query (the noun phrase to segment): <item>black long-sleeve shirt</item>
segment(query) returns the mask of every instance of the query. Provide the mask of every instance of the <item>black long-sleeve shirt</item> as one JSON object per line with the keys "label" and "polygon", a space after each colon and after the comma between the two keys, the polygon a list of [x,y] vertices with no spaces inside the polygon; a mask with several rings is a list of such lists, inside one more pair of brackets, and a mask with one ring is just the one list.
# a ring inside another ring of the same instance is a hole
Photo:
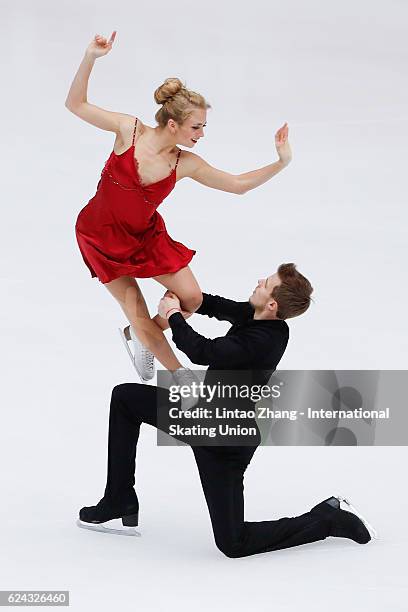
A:
{"label": "black long-sleeve shirt", "polygon": [[223,321],[228,321],[233,324],[225,336],[213,339],[209,339],[196,332],[187,322],[179,311],[174,313],[169,317],[169,324],[172,330],[172,338],[178,348],[186,354],[193,363],[201,365],[209,365],[208,370],[263,370],[268,380],[276,368],[287,346],[289,335],[289,329],[287,323],[283,320],[253,319],[254,309],[249,302],[238,302],[218,296],[204,293],[202,305],[196,312]]}
{"label": "black long-sleeve shirt", "polygon": [[[172,330],[172,337],[177,347],[187,355],[193,363],[205,366],[209,365],[205,375],[205,384],[227,384],[266,385],[277,366],[286,348],[289,336],[289,329],[285,320],[275,320],[253,319],[254,309],[249,302],[237,302],[215,295],[203,294],[203,301],[197,313],[232,323],[232,325],[225,336],[210,340],[193,330],[180,313],[175,311],[169,318],[169,323]],[[247,446],[259,446],[261,437],[254,418],[237,418],[228,419],[228,425],[233,428],[237,425],[254,428],[255,433],[244,436],[236,434],[205,439],[205,446],[211,445],[213,452],[234,457],[247,450]],[[226,408],[238,408],[244,411],[253,409],[254,405],[252,399],[238,398],[230,401],[222,399],[222,406]],[[214,410],[213,404],[205,403],[207,409]],[[208,425],[208,421],[204,420],[203,425]],[[215,399],[215,405],[220,403]]]}

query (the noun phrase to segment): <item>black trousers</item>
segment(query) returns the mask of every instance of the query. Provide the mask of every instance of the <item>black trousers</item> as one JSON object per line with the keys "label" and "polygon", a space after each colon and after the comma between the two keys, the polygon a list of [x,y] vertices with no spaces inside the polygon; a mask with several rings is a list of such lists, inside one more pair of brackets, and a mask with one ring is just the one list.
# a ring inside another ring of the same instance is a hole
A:
{"label": "black trousers", "polygon": [[[216,545],[226,556],[234,558],[292,547],[324,539],[329,535],[330,525],[327,519],[308,512],[296,517],[286,517],[275,520],[256,522],[244,521],[244,474],[257,447],[238,447],[222,448],[216,447],[192,446],[211,520]],[[166,389],[135,383],[117,385],[112,391],[109,424],[108,459],[108,472],[105,496],[113,506],[120,508],[121,504],[135,501],[135,468],[136,450],[141,424],[146,423],[157,428],[157,410],[168,410],[168,393]]]}

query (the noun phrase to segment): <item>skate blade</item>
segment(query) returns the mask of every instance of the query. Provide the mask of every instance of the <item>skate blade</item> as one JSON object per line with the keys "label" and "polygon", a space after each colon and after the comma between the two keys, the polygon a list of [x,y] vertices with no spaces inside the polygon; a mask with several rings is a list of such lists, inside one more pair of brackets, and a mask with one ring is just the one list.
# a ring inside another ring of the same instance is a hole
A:
{"label": "skate blade", "polygon": [[121,519],[114,519],[105,523],[96,524],[83,522],[79,518],[76,523],[78,527],[94,531],[105,533],[111,533],[117,535],[132,536],[137,537],[141,537],[141,532],[136,531],[135,527],[127,527],[122,525]]}
{"label": "skate blade", "polygon": [[141,374],[136,366],[136,362],[135,361],[134,356],[129,346],[129,342],[126,338],[125,334],[121,328],[118,328],[121,338],[129,356],[131,360],[132,364],[136,371],[142,382],[148,382],[149,379],[144,378]]}
{"label": "skate blade", "polygon": [[377,531],[357,509],[352,505],[348,499],[342,496],[338,495],[337,498],[340,502],[344,502],[351,512],[355,514],[363,523],[367,529],[370,534],[371,538],[378,540],[380,539]]}

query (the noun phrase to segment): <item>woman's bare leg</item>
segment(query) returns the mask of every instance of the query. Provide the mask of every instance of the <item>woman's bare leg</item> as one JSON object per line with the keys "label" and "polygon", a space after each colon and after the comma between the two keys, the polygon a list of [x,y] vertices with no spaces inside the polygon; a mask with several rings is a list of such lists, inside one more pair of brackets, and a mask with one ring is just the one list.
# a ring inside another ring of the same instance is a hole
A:
{"label": "woman's bare leg", "polygon": [[181,365],[164,335],[162,330],[155,321],[151,319],[147,306],[142,293],[135,279],[131,277],[123,276],[105,284],[108,290],[119,303],[134,331],[142,344],[151,351],[162,365],[170,371],[174,371],[181,367]]}
{"label": "woman's bare leg", "polygon": [[[174,273],[157,276],[153,278],[169,290],[175,293],[180,300],[182,311],[184,318],[188,318],[198,309],[202,302],[202,293],[199,285],[190,268],[188,266]],[[169,328],[168,321],[157,314],[153,319],[163,331]]]}

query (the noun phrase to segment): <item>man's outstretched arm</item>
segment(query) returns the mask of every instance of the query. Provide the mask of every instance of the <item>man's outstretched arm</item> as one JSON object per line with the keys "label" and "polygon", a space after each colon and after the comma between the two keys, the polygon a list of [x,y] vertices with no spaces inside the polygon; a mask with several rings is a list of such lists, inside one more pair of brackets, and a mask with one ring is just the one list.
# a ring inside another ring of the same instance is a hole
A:
{"label": "man's outstretched arm", "polygon": [[168,319],[172,332],[172,338],[177,347],[188,356],[193,363],[200,365],[218,364],[222,368],[228,366],[232,368],[250,362],[256,358],[260,351],[270,350],[271,339],[266,330],[256,327],[249,328],[241,335],[225,336],[213,339],[209,339],[196,332],[185,320],[180,312],[173,312]]}
{"label": "man's outstretched arm", "polygon": [[249,301],[243,302],[239,302],[216,295],[214,295],[203,293],[203,301],[200,307],[196,311],[197,314],[213,317],[221,321],[226,321],[233,323],[239,320],[244,320],[253,316],[254,310]]}
{"label": "man's outstretched arm", "polygon": [[[180,311],[185,320],[195,313],[215,318],[221,321],[227,321],[233,323],[246,320],[253,317],[254,310],[249,301],[243,302],[237,302],[220,296],[203,293],[203,300],[199,308],[193,313],[183,311],[180,306]],[[167,320],[158,314],[153,319],[161,329],[166,330],[170,326]],[[165,296],[169,295],[174,296],[173,292],[166,291]]]}

